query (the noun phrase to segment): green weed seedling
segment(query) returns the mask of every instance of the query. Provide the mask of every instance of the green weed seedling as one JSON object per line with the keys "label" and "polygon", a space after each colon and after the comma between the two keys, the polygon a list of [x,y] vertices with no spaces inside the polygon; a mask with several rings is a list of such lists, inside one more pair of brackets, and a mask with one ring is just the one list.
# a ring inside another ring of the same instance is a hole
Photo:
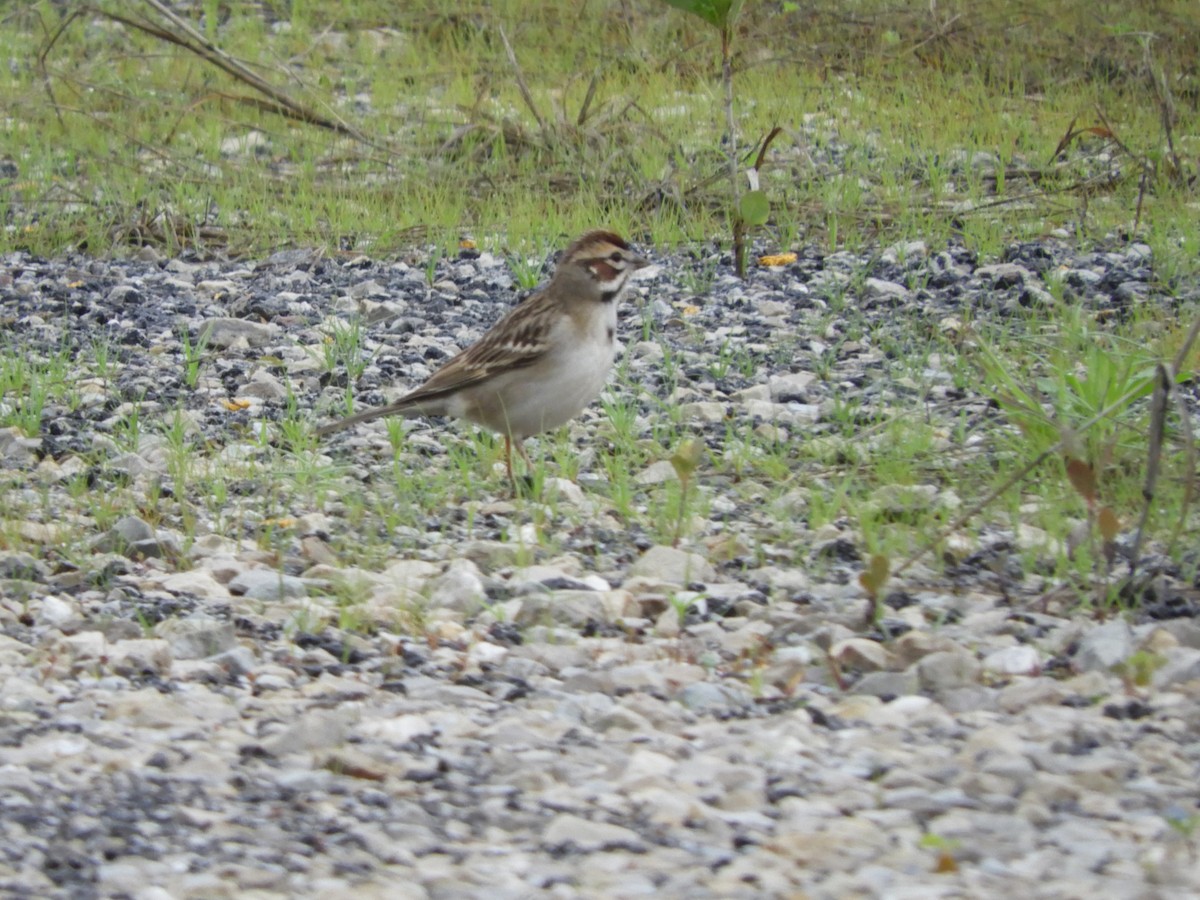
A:
{"label": "green weed seedling", "polygon": [[509,257],[508,262],[517,284],[522,290],[529,291],[534,289],[541,283],[542,277],[544,254],[540,255],[517,254]]}
{"label": "green weed seedling", "polygon": [[689,439],[682,442],[671,456],[670,461],[680,485],[672,546],[678,546],[683,534],[684,524],[690,513],[690,502],[693,478],[702,460],[704,452],[704,443],[695,439]]}
{"label": "green weed seedling", "polygon": [[189,389],[194,389],[198,382],[204,357],[209,341],[209,331],[202,331],[197,340],[193,341],[187,326],[181,326],[179,332],[180,341],[183,351],[184,373],[183,377],[186,385]]}
{"label": "green weed seedling", "polygon": [[114,426],[113,432],[114,438],[125,451],[134,453],[138,451],[142,436],[142,411],[143,399],[140,395],[137,399],[125,404],[127,409],[124,415],[119,418]]}
{"label": "green weed seedling", "polygon": [[324,369],[329,372],[344,372],[350,384],[356,383],[365,371],[370,361],[370,354],[366,353],[364,347],[364,330],[361,317],[355,315],[345,322],[333,320],[324,347]]}
{"label": "green weed seedling", "polygon": [[78,400],[70,348],[64,347],[46,356],[32,356],[26,351],[6,341],[0,349],[0,425],[10,424],[18,427],[28,436],[39,435],[47,405],[52,402],[59,402],[71,409],[77,408]]}
{"label": "green weed seedling", "polygon": [[773,127],[758,145],[757,161],[746,172],[750,189],[743,193],[740,186],[738,130],[734,106],[733,40],[736,33],[735,26],[743,5],[743,0],[665,0],[671,5],[696,15],[719,31],[720,38],[726,133],[730,200],[728,215],[732,228],[735,269],[740,278],[746,277],[749,230],[766,224],[770,216],[770,205],[766,192],[759,187],[759,173],[769,146],[782,129]]}
{"label": "green weed seedling", "polygon": [[680,274],[680,283],[686,292],[696,297],[703,297],[709,294],[716,281],[718,270],[718,261],[716,257],[708,256],[696,265],[690,266]]}

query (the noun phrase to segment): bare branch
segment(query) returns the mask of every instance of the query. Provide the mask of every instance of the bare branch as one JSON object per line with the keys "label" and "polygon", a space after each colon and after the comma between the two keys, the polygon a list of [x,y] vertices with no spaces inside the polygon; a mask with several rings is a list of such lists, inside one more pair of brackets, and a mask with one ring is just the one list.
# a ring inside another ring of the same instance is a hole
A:
{"label": "bare branch", "polygon": [[269,102],[261,104],[263,108],[291,118],[348,136],[377,149],[386,149],[352,126],[342,121],[325,117],[295,100],[282,90],[271,84],[211,42],[160,0],[143,0],[171,26],[170,30],[150,21],[135,19],[97,7],[85,7],[88,11],[111,19],[163,41],[174,44],[198,56],[267,97]]}
{"label": "bare branch", "polygon": [[524,101],[530,110],[544,135],[548,134],[546,123],[535,104],[513,49],[510,43],[503,26],[497,26],[510,63],[514,70],[519,90]]}

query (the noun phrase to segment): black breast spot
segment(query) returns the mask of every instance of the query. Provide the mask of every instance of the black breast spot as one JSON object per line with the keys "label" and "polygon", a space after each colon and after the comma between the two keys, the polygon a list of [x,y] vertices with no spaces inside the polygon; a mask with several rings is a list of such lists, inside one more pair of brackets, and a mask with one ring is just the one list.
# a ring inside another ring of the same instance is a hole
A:
{"label": "black breast spot", "polygon": [[611,325],[607,327],[607,338],[610,343],[614,342],[615,332],[615,328]]}

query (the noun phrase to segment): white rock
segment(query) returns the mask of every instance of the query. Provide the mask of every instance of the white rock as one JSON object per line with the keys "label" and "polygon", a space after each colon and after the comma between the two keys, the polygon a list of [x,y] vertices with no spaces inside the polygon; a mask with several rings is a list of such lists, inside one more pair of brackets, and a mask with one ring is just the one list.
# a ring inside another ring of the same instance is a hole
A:
{"label": "white rock", "polygon": [[1009,713],[1016,713],[1035,705],[1058,706],[1069,695],[1069,691],[1057,680],[1043,677],[1019,680],[1001,690],[998,700],[999,708]]}
{"label": "white rock", "polygon": [[644,469],[636,475],[635,479],[639,485],[657,485],[677,480],[677,475],[673,466],[669,460],[659,460]]}
{"label": "white rock", "polygon": [[[809,372],[797,372],[780,375],[772,375],[767,382],[771,401],[784,403],[798,401],[802,403],[808,399],[807,390],[816,379],[815,375]],[[757,397],[748,399],[761,399]]]}
{"label": "white rock", "polygon": [[208,600],[227,602],[231,596],[230,591],[207,571],[199,568],[187,571],[170,574],[162,579],[160,583],[163,589],[178,595],[193,595]]}
{"label": "white rock", "polygon": [[486,598],[484,587],[477,566],[468,559],[453,559],[447,567],[445,572],[431,581],[427,587],[430,608],[445,608],[468,615],[475,613],[481,608]]}
{"label": "white rock", "polygon": [[265,369],[257,369],[252,375],[250,381],[239,392],[239,397],[249,397],[263,400],[280,402],[286,400],[289,391],[274,374]]}
{"label": "white rock", "polygon": [[[535,564],[514,570],[508,580],[509,588],[516,594],[577,587],[585,582],[578,575],[578,565],[569,564],[565,567],[547,564]],[[604,581],[602,589],[608,589],[609,585]]]}
{"label": "white rock", "polygon": [[172,662],[171,646],[166,640],[154,639],[132,639],[118,641],[110,645],[108,651],[108,662],[113,671],[125,675],[140,675],[148,673],[163,675],[169,672]]}
{"label": "white rock", "polygon": [[229,591],[236,596],[243,596],[251,600],[272,601],[306,597],[307,588],[303,579],[271,569],[261,568],[253,568],[242,571],[229,582]]}
{"label": "white rock", "polygon": [[201,613],[197,613],[181,619],[167,619],[157,625],[154,632],[169,643],[174,659],[201,659],[228,651],[237,646],[236,636],[233,624]]}
{"label": "white rock", "polygon": [[791,305],[779,301],[762,299],[755,302],[755,310],[759,315],[770,318],[784,316],[791,312]]}
{"label": "white rock", "polygon": [[[6,635],[0,634],[0,667],[8,666],[17,667],[24,666],[27,657],[34,651],[33,647],[21,641],[11,638]],[[4,692],[0,692],[0,698],[3,697]]]}
{"label": "white rock", "polygon": [[678,409],[682,418],[688,421],[696,421],[710,423],[720,423],[726,418],[726,408],[724,404],[716,401],[702,401],[684,404]]}
{"label": "white rock", "polygon": [[360,721],[354,728],[355,733],[367,738],[382,740],[395,745],[401,745],[420,738],[432,737],[438,735],[438,728],[431,717],[418,714],[406,714],[390,718],[377,718]]}
{"label": "white rock", "polygon": [[731,395],[733,400],[743,403],[750,401],[759,401],[770,402],[772,397],[772,393],[768,384],[757,384],[741,390],[736,391]]}
{"label": "white rock", "polygon": [[630,829],[603,822],[596,822],[574,815],[562,813],[554,818],[544,830],[541,839],[542,845],[552,850],[573,850],[577,852],[593,852],[620,849],[640,850],[644,848],[644,842],[638,834]]}
{"label": "white rock", "polygon": [[650,787],[663,784],[665,778],[677,765],[676,760],[665,754],[646,749],[637,749],[632,752],[625,761],[624,770],[620,777],[620,783],[627,789],[635,789],[640,786]]}
{"label": "white rock", "polygon": [[688,684],[676,695],[676,699],[689,710],[710,714],[745,710],[753,706],[753,698],[742,686],[732,683],[717,683],[708,681]]}
{"label": "white rock", "polygon": [[1189,647],[1176,647],[1167,650],[1164,654],[1166,661],[1152,676],[1154,687],[1160,690],[1200,680],[1200,650]]}
{"label": "white rock", "polygon": [[903,285],[881,279],[868,277],[864,282],[861,299],[869,305],[876,302],[886,302],[893,303],[902,302],[908,299],[911,292]]}
{"label": "white rock", "polygon": [[47,595],[41,599],[37,606],[35,617],[39,624],[54,627],[59,627],[79,617],[79,612],[73,604],[53,595]]}
{"label": "white rock", "polygon": [[882,698],[895,698],[919,694],[920,683],[914,666],[902,671],[883,671],[867,672],[853,686],[853,693],[875,696]]}
{"label": "white rock", "polygon": [[70,661],[77,663],[96,661],[107,655],[108,644],[102,632],[96,631],[85,631],[62,638],[59,644],[60,650]]}
{"label": "white rock", "polygon": [[269,323],[260,323],[238,318],[214,318],[206,321],[199,329],[198,340],[205,341],[215,347],[224,349],[233,348],[246,348],[263,346],[275,337],[279,330],[279,326]]}
{"label": "white rock", "polygon": [[1052,556],[1064,551],[1064,545],[1062,541],[1052,537],[1044,530],[1024,523],[1019,523],[1016,530],[1016,544],[1023,550],[1039,551]]}
{"label": "white rock", "polygon": [[889,651],[878,642],[862,638],[852,638],[835,643],[829,650],[830,655],[839,665],[864,671],[873,671],[887,669],[893,665],[893,660]]}
{"label": "white rock", "polygon": [[547,479],[544,486],[547,496],[551,496],[559,500],[573,505],[577,507],[590,507],[591,502],[577,483],[565,478],[555,477]]}
{"label": "white rock", "polygon": [[975,656],[968,651],[961,649],[933,652],[924,657],[916,664],[922,687],[927,690],[936,693],[956,688],[970,686],[976,683],[981,667]]}
{"label": "white rock", "polygon": [[928,255],[928,245],[922,240],[913,240],[895,243],[884,249],[880,258],[885,262],[893,264],[904,262],[909,262],[925,259]]}
{"label": "white rock", "polygon": [[1028,279],[1033,278],[1033,273],[1021,266],[1011,263],[999,263],[977,267],[974,274],[979,278],[989,280],[995,285],[1004,286],[1022,284]]}
{"label": "white rock", "polygon": [[555,623],[577,628],[582,627],[590,621],[603,622],[615,621],[627,615],[635,614],[639,609],[628,591],[600,591],[563,590],[543,593],[528,594],[522,597],[520,609],[515,618],[517,623],[524,625]]}
{"label": "white rock", "polygon": [[1081,671],[1097,671],[1106,672],[1132,655],[1135,650],[1134,634],[1128,622],[1123,618],[1118,617],[1091,629],[1080,640],[1078,649],[1074,657],[1074,666]]}
{"label": "white rock", "polygon": [[480,641],[471,645],[468,650],[467,657],[468,663],[476,667],[487,666],[492,667],[501,665],[510,653],[509,649],[497,644],[485,641]]}
{"label": "white rock", "polygon": [[298,719],[261,742],[264,751],[275,756],[334,747],[342,745],[350,732],[352,723],[359,715],[357,710],[343,707],[338,709],[316,709],[305,713]]}
{"label": "white rock", "polygon": [[983,670],[1008,675],[1036,675],[1040,671],[1041,663],[1041,656],[1035,648],[1028,645],[1018,645],[994,651],[986,656],[982,661]]}
{"label": "white rock", "polygon": [[392,592],[406,599],[411,599],[422,594],[426,582],[438,575],[440,569],[435,564],[424,560],[406,559],[393,562],[384,569],[382,576],[391,586]]}
{"label": "white rock", "polygon": [[629,567],[628,577],[639,576],[658,579],[672,584],[685,585],[695,582],[706,582],[715,580],[716,571],[702,555],[663,545],[657,545],[649,549]]}

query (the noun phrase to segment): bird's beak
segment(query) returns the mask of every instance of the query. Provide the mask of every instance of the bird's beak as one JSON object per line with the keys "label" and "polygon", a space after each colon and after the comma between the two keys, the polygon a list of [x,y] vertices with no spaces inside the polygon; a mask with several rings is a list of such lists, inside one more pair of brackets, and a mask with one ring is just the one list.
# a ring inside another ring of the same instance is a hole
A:
{"label": "bird's beak", "polygon": [[632,268],[635,271],[646,267],[650,265],[649,260],[639,255],[634,254],[629,260]]}

